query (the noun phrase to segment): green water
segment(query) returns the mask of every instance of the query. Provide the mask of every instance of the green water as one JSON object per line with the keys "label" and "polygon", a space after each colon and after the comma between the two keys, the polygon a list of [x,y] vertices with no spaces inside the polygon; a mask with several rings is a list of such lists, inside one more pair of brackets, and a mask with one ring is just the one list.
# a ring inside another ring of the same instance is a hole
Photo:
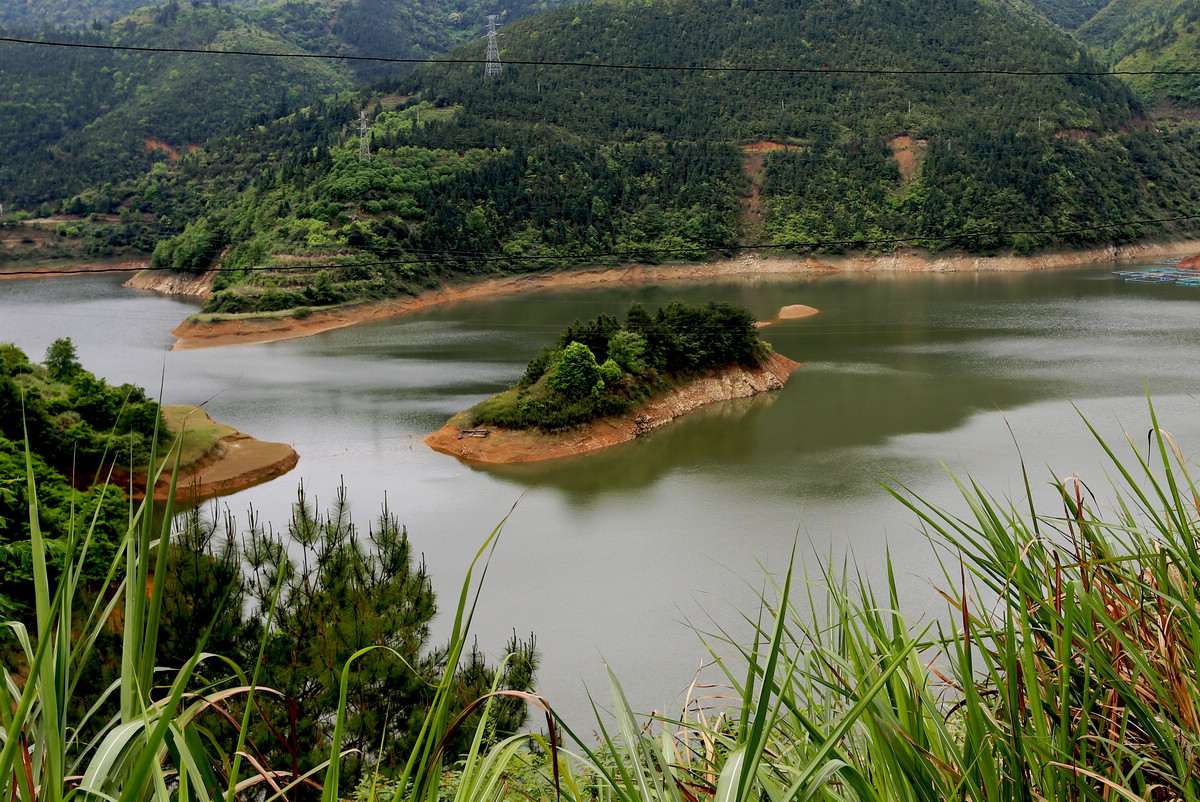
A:
{"label": "green water", "polygon": [[[749,279],[719,283],[549,292],[446,306],[403,318],[275,344],[174,353],[169,332],[192,307],[184,302],[128,291],[106,276],[5,282],[0,287],[0,335],[39,357],[55,336],[73,336],[85,365],[110,379],[157,387],[165,366],[165,401],[203,402],[213,417],[263,439],[290,442],[302,459],[290,476],[223,500],[238,515],[252,503],[263,519],[283,524],[298,481],[326,500],[343,476],[361,522],[376,514],[385,494],[431,567],[437,589],[449,599],[477,546],[512,508],[476,619],[484,649],[498,648],[512,629],[535,632],[544,655],[541,689],[576,721],[587,714],[585,686],[604,696],[603,661],[612,663],[639,708],[671,709],[705,655],[683,620],[705,629],[737,621],[729,605],[747,606],[766,569],[780,572],[794,543],[810,572],[823,560],[851,557],[869,579],[880,575],[885,548],[891,550],[909,613],[916,619],[938,610],[929,582],[939,576],[929,543],[879,481],[901,482],[939,503],[955,507],[954,490],[941,465],[975,476],[999,496],[1020,490],[1018,443],[1045,508],[1054,509],[1053,477],[1079,472],[1096,489],[1105,485],[1097,449],[1079,418],[1080,410],[1114,441],[1127,429],[1142,444],[1148,427],[1146,391],[1190,458],[1200,440],[1196,379],[1200,376],[1200,289],[1126,284],[1105,269],[1019,274],[856,275],[791,281]],[[453,413],[515,382],[528,358],[573,319],[621,313],[633,299],[652,307],[673,300],[700,302],[716,299],[742,303],[763,319],[787,304],[809,304],[821,314],[764,329],[775,349],[805,364],[781,393],[706,409],[636,442],[598,454],[542,464],[479,469],[429,451],[419,441]]]}

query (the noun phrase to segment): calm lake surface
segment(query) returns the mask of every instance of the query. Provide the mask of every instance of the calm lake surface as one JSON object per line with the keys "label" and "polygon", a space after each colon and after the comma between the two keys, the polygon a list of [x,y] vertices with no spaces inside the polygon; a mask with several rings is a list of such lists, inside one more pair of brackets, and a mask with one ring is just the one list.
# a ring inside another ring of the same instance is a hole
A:
{"label": "calm lake surface", "polygon": [[[1080,418],[1080,411],[1124,454],[1123,429],[1145,450],[1148,391],[1164,426],[1176,435],[1189,461],[1200,443],[1200,288],[1125,284],[1106,268],[1021,274],[840,275],[816,280],[745,279],[716,283],[548,292],[440,307],[411,316],[281,343],[170,353],[171,331],[195,305],[121,287],[118,275],[0,281],[0,341],[12,341],[38,360],[55,337],[73,337],[85,367],[113,382],[136,382],[169,402],[203,403],[214,418],[262,439],[292,443],[302,457],[292,474],[220,501],[243,519],[251,504],[263,520],[284,526],[299,482],[323,503],[344,479],[360,525],[376,515],[385,497],[426,559],[445,610],[452,605],[470,557],[515,503],[485,584],[475,628],[482,648],[494,655],[512,631],[534,632],[543,655],[540,690],[584,732],[589,715],[588,690],[607,705],[606,662],[614,668],[636,708],[674,711],[706,653],[694,631],[739,626],[738,608],[749,613],[766,571],[782,573],[793,545],[807,571],[850,557],[867,578],[879,578],[889,548],[911,617],[936,615],[937,563],[913,516],[888,496],[879,481],[901,483],[937,503],[962,510],[944,467],[973,477],[998,496],[1020,493],[1018,444],[1045,510],[1056,510],[1053,477],[1079,473],[1102,498],[1107,484],[1099,451]],[[515,382],[529,357],[574,319],[622,313],[634,299],[652,308],[672,300],[736,302],[769,319],[781,305],[803,303],[821,309],[819,316],[766,328],[765,336],[779,352],[805,363],[782,393],[705,410],[639,441],[598,454],[544,464],[482,469],[430,451],[420,441],[454,413]]]}

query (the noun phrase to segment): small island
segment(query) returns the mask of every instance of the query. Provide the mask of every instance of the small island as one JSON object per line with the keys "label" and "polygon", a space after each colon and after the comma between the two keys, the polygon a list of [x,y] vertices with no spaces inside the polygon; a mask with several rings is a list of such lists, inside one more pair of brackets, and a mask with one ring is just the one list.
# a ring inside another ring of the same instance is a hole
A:
{"label": "small island", "polygon": [[756,320],[744,307],[715,302],[700,306],[672,303],[652,314],[636,303],[628,310],[624,324],[607,314],[584,323],[576,322],[561,333],[555,348],[545,348],[531,360],[517,385],[460,413],[423,441],[433,449],[470,461],[495,464],[538,461],[580,454],[632,440],[704,405],[781,389],[799,363],[777,354],[759,336]]}

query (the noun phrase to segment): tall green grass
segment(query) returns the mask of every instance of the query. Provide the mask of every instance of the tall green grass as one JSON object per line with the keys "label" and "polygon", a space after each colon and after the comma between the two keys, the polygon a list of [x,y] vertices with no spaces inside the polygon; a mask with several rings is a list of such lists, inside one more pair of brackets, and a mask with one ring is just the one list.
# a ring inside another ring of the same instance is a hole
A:
{"label": "tall green grass", "polygon": [[[332,802],[349,793],[338,786],[342,750],[340,737],[346,712],[346,681],[363,649],[344,665],[340,705],[331,727],[329,760],[304,776],[260,764],[246,746],[254,695],[274,691],[257,686],[257,669],[249,676],[229,659],[203,652],[206,633],[195,653],[179,671],[158,668],[155,659],[162,610],[167,564],[173,512],[171,500],[157,510],[152,496],[130,505],[129,525],[110,565],[102,593],[85,609],[79,609],[82,570],[97,521],[75,521],[68,535],[63,571],[52,573],[46,540],[40,531],[36,488],[27,449],[36,624],[32,633],[19,619],[5,622],[23,652],[24,667],[5,667],[0,693],[0,800],[19,802],[80,799],[134,800],[293,799],[300,785],[320,788],[322,800]],[[430,709],[398,712],[423,717],[419,738],[400,775],[389,783],[389,798],[401,800],[437,799],[446,744],[471,711],[450,721],[456,669],[463,654],[483,575],[501,528],[496,527],[471,563],[458,600],[448,656]],[[484,708],[468,754],[457,770],[463,799],[486,799],[487,789],[502,785],[501,768],[531,735],[509,737],[494,746],[492,708],[496,697],[510,693],[539,704],[535,696],[495,689],[476,704]],[[107,629],[121,631],[120,676],[95,699],[82,697],[80,678],[97,669],[96,645]],[[196,671],[202,662],[220,663],[227,680],[212,686]],[[171,462],[154,455],[151,463],[159,466],[147,486],[154,487]],[[219,720],[236,724],[233,730],[206,727],[213,711],[220,711]],[[168,499],[174,499],[178,468],[174,449]],[[542,742],[553,754],[554,738]]]}
{"label": "tall green grass", "polygon": [[622,800],[1071,800],[1188,800],[1200,798],[1200,544],[1200,498],[1183,455],[1150,412],[1153,421],[1147,456],[1134,445],[1123,459],[1092,430],[1111,462],[1112,489],[1103,508],[1076,477],[1058,485],[1059,509],[1036,511],[1027,478],[1025,498],[1002,502],[971,481],[958,481],[965,515],[936,508],[898,488],[892,493],[921,520],[944,562],[937,581],[946,604],[944,616],[918,627],[905,619],[889,557],[886,580],[875,588],[850,570],[797,579],[791,570],[772,584],[749,622],[750,637],[705,636],[718,678],[696,685],[679,715],[638,719],[612,677],[613,727],[600,723],[598,746],[576,739],[597,782],[591,795]]}
{"label": "tall green grass", "polygon": [[[520,695],[546,714],[546,731],[493,741],[485,714],[465,756],[446,756],[453,665],[461,655],[498,527],[476,554],[458,598],[449,661],[414,748],[395,776],[377,776],[357,789],[338,788],[340,712],[320,784],[325,802],[348,797],[399,801],[545,799],[689,802],[693,800],[846,800],[916,802],[943,800],[1190,800],[1200,798],[1200,545],[1200,498],[1183,455],[1151,413],[1152,428],[1145,455],[1131,439],[1129,456],[1121,458],[1096,435],[1110,459],[1111,492],[1102,506],[1077,477],[1056,485],[1060,508],[1037,511],[1027,478],[1025,497],[1000,501],[969,480],[959,481],[963,514],[935,507],[898,488],[893,495],[922,522],[943,560],[939,584],[946,614],[920,626],[907,620],[889,559],[885,580],[874,587],[849,568],[798,575],[794,560],[785,575],[772,578],[758,609],[744,616],[750,635],[704,634],[716,676],[695,682],[678,714],[641,716],[633,710],[617,677],[611,674],[606,713],[598,702],[594,736],[572,729],[533,694]],[[203,729],[205,707],[254,690],[254,677],[217,691],[188,686],[200,654],[174,676],[155,673],[152,659],[159,588],[146,593],[149,556],[168,530],[151,531],[148,504],[135,508],[122,554],[125,621],[124,671],[109,692],[120,699],[120,713],[86,744],[77,739],[90,729],[68,718],[73,685],[86,666],[92,642],[118,606],[115,596],[87,611],[86,626],[72,631],[75,571],[50,586],[44,553],[38,558],[37,637],[10,623],[25,649],[30,671],[24,685],[10,675],[0,695],[0,792],[5,800],[271,798],[285,796],[297,778],[243,761],[241,746],[215,743]],[[86,532],[68,545],[76,559],[87,547]],[[495,693],[476,702],[486,711]]]}

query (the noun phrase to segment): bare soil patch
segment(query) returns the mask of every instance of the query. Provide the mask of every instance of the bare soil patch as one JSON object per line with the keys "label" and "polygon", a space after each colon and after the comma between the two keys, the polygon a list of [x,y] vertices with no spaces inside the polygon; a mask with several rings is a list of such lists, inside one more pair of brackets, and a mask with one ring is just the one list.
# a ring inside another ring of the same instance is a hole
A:
{"label": "bare soil patch", "polygon": [[[291,470],[298,463],[299,455],[287,444],[260,441],[223,424],[216,423],[200,408],[170,404],[163,410],[170,430],[184,432],[184,453],[175,495],[176,503],[193,503],[234,492],[266,482]],[[155,485],[155,500],[165,501],[170,491],[169,474]],[[134,478],[134,497],[144,497],[147,477]]]}
{"label": "bare soil patch", "polygon": [[[178,160],[181,156],[180,152],[175,148],[163,141],[152,137],[144,137],[144,145],[146,153],[150,153],[155,150],[159,150],[165,153],[170,160]],[[190,144],[184,147],[185,153],[192,153],[200,149],[198,145]]]}
{"label": "bare soil patch", "polygon": [[743,156],[743,172],[750,180],[750,193],[741,199],[739,240],[744,245],[757,244],[760,238],[765,208],[760,189],[760,178],[763,168],[764,157],[762,151],[746,151]]}
{"label": "bare soil patch", "polygon": [[906,135],[896,137],[889,141],[888,145],[892,152],[893,157],[897,162],[900,171],[905,180],[910,180],[916,176],[922,158],[923,158],[927,143],[927,140],[914,140]]}

